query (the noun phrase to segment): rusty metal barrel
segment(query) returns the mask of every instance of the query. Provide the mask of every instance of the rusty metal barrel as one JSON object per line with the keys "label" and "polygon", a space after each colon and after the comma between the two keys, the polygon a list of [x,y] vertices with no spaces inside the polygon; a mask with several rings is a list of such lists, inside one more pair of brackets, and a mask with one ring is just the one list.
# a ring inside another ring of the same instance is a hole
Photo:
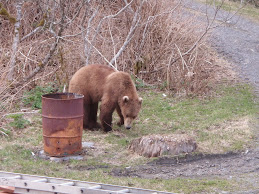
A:
{"label": "rusty metal barrel", "polygon": [[52,156],[60,157],[79,154],[82,149],[83,118],[83,95],[72,93],[55,93],[51,94],[47,94],[42,96],[42,123],[43,131],[44,151],[47,155]]}

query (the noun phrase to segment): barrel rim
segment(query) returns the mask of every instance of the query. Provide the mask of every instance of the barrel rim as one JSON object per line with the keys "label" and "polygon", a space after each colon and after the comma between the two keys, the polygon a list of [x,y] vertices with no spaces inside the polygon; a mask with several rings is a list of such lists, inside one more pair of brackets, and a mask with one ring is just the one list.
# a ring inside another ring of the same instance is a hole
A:
{"label": "barrel rim", "polygon": [[[42,95],[42,99],[50,100],[59,101],[75,100],[84,98],[84,95],[82,94],[74,93],[66,92],[64,93],[51,93]],[[51,96],[55,96],[56,95],[73,95],[76,97],[74,98],[63,99],[51,98]]]}

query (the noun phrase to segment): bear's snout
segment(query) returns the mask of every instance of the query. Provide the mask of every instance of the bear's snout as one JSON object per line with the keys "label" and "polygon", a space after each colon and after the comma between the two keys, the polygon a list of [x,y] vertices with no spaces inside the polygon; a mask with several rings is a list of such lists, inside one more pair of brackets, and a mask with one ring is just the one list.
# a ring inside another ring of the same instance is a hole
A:
{"label": "bear's snout", "polygon": [[133,119],[129,117],[127,117],[124,122],[124,125],[126,129],[131,129],[132,125]]}
{"label": "bear's snout", "polygon": [[125,126],[125,128],[129,130],[130,128],[131,130],[131,126]]}

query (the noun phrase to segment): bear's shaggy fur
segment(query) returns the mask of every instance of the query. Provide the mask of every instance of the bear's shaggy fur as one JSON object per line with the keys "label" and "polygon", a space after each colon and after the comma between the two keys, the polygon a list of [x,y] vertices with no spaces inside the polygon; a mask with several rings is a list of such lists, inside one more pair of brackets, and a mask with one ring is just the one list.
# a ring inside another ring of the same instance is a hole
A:
{"label": "bear's shaggy fur", "polygon": [[111,123],[112,125],[112,115],[115,108],[120,118],[119,125],[125,125],[125,128],[130,129],[132,125],[132,121],[137,117],[140,110],[142,102],[142,98],[139,98],[134,84],[131,79],[130,75],[127,73],[119,71],[116,71],[110,67],[103,65],[88,65],[80,69],[75,73],[70,81],[69,88],[69,92],[83,94],[84,96],[84,128],[99,128],[100,126],[97,122],[97,116],[98,102],[101,101],[100,114],[100,119],[102,127],[106,132],[112,130]]}

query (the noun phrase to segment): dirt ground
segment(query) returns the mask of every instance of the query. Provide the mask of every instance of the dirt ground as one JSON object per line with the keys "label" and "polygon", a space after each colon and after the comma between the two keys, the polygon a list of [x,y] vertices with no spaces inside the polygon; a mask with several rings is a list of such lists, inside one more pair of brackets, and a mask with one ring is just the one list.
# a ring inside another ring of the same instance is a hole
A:
{"label": "dirt ground", "polygon": [[[111,174],[115,176],[127,176],[147,178],[158,178],[169,179],[178,177],[195,178],[210,178],[215,177],[227,179],[233,179],[239,182],[240,186],[239,190],[233,193],[259,193],[259,121],[259,116],[253,126],[257,135],[253,147],[240,153],[230,153],[215,155],[194,155],[196,156],[186,155],[185,157],[173,158],[164,157],[147,164],[135,167],[129,167],[122,169],[113,169]],[[234,16],[226,23],[214,29],[210,40],[212,47],[229,62],[233,65],[234,68],[240,76],[240,78],[254,85],[256,94],[259,98],[259,24],[253,22],[239,16]],[[205,5],[190,1],[185,5],[193,11],[198,12],[205,13],[206,9]],[[217,21],[223,21],[226,17],[228,13],[223,11],[220,11]],[[207,12],[213,14],[213,8]]]}

